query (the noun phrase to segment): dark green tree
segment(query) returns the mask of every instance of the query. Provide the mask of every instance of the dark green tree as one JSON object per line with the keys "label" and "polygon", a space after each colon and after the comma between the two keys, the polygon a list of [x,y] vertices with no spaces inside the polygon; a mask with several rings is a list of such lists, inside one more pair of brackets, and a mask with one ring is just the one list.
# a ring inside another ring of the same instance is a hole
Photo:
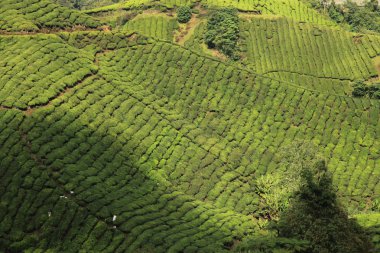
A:
{"label": "dark green tree", "polygon": [[209,48],[216,48],[229,57],[234,59],[238,59],[236,52],[237,48],[237,44],[239,37],[239,19],[237,15],[237,11],[235,9],[231,9],[225,8],[226,9],[215,10],[211,15],[210,19],[208,20],[207,27],[205,35],[205,41]]}
{"label": "dark green tree", "polygon": [[358,80],[353,84],[353,88],[352,95],[355,97],[363,97],[367,95],[367,86],[365,85],[363,80]]}
{"label": "dark green tree", "polygon": [[370,84],[365,84],[363,80],[358,80],[353,84],[353,88],[352,95],[355,97],[366,97],[374,99],[380,99],[380,83]]}
{"label": "dark green tree", "polygon": [[303,169],[301,173],[301,184],[300,189],[296,191],[295,196],[291,202],[291,206],[284,212],[280,215],[280,219],[276,226],[281,237],[295,238],[301,240],[306,240],[310,242],[310,248],[301,252],[314,253],[362,253],[371,252],[372,246],[368,236],[362,228],[357,224],[355,220],[349,219],[347,214],[337,199],[336,191],[333,186],[331,174],[328,171],[324,161],[318,161],[314,167]]}
{"label": "dark green tree", "polygon": [[80,10],[81,8],[81,4],[80,0],[74,0],[73,7]]}
{"label": "dark green tree", "polygon": [[378,0],[371,0],[367,2],[365,6],[365,7],[371,11],[375,12],[379,11],[379,4]]}
{"label": "dark green tree", "polygon": [[178,22],[182,23],[186,23],[190,20],[192,15],[191,8],[188,6],[179,6],[177,10],[177,18]]}
{"label": "dark green tree", "polygon": [[344,12],[344,17],[346,22],[351,25],[352,29],[352,30],[356,31],[369,30],[380,32],[380,25],[379,21],[380,13],[376,11],[375,10],[374,12],[372,8],[363,7],[365,8],[359,7],[356,3],[349,1],[343,6]]}
{"label": "dark green tree", "polygon": [[373,84],[368,87],[368,96],[371,98],[376,99],[380,99],[380,83],[375,83],[377,84]]}
{"label": "dark green tree", "polygon": [[328,9],[328,13],[331,19],[338,23],[342,23],[344,20],[344,16],[342,10],[334,3],[336,2],[332,2],[329,6]]}

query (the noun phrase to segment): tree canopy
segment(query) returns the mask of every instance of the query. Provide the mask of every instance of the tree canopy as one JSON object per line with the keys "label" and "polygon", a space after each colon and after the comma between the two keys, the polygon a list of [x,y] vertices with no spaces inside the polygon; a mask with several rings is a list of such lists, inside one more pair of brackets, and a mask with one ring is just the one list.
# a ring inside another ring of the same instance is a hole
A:
{"label": "tree canopy", "polygon": [[205,35],[205,40],[207,44],[210,48],[214,48],[219,50],[226,55],[234,59],[238,58],[236,51],[239,37],[239,19],[237,15],[237,11],[235,9],[225,8],[214,11],[208,21],[207,25],[207,29]]}

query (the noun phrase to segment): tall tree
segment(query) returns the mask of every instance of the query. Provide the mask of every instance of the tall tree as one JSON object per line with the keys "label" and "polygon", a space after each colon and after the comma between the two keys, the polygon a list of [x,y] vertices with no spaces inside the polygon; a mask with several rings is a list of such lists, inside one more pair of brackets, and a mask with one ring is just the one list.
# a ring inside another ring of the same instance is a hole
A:
{"label": "tall tree", "polygon": [[306,240],[310,242],[310,248],[303,252],[312,253],[364,253],[371,252],[372,246],[368,236],[362,228],[353,219],[349,219],[347,214],[342,206],[337,199],[336,191],[332,183],[332,179],[331,175],[328,171],[324,161],[320,160],[312,167],[302,169],[301,174],[301,182],[299,190],[297,190],[289,208],[280,215],[280,219],[277,225],[280,237],[296,238],[302,240]]}

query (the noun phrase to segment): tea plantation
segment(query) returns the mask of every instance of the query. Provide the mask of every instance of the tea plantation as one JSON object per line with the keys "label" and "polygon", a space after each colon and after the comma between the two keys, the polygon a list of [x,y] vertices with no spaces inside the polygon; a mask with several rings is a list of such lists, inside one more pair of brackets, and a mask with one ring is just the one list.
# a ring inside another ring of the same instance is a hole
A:
{"label": "tea plantation", "polygon": [[178,27],[177,19],[169,17],[165,15],[155,15],[153,16],[138,16],[129,22],[125,23],[124,30],[126,31],[133,32],[137,32],[143,35],[154,37],[163,40],[173,41],[174,32]]}
{"label": "tea plantation", "polygon": [[49,0],[2,0],[0,7],[0,30],[11,31],[36,31],[44,27],[51,28],[70,28],[74,26],[79,25],[91,28],[95,28],[101,24],[87,15],[81,13],[55,4]]}
{"label": "tea plantation", "polygon": [[[349,217],[357,220],[371,239],[374,253],[380,246],[380,99],[355,98],[351,93],[353,81],[362,80],[367,83],[376,83],[378,79],[378,57],[380,53],[380,35],[373,33],[353,34],[313,8],[307,1],[261,1],[257,0],[229,1],[210,0],[196,2],[163,0],[159,1],[128,1],[81,11],[67,8],[48,0],[36,1],[5,0],[0,5],[0,191],[0,252],[290,252],[313,252],[299,248],[292,251],[290,245],[303,245],[305,242],[280,241],[278,250],[275,243],[243,251],[239,250],[240,243],[266,234],[274,218],[263,214],[263,201],[257,186],[257,178],[275,173],[283,173],[285,179],[287,167],[283,161],[283,149],[301,141],[314,144],[319,154],[324,157],[339,201],[346,209]],[[223,7],[233,7],[239,10],[239,33],[238,52],[240,59],[232,60],[205,44],[204,36],[209,15]],[[192,5],[193,15],[188,23],[179,25],[174,11],[175,6]],[[124,23],[117,25],[98,20],[115,14],[127,16]]]}

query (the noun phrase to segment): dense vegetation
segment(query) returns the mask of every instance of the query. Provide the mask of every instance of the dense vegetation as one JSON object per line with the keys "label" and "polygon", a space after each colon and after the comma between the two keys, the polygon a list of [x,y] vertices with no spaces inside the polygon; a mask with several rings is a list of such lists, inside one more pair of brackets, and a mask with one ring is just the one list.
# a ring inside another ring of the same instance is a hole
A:
{"label": "dense vegetation", "polygon": [[120,0],[52,0],[55,2],[67,7],[76,9],[80,10],[85,9],[89,9],[97,7],[105,6],[117,3],[122,1]]}
{"label": "dense vegetation", "polygon": [[168,17],[167,15],[157,15],[153,16],[145,15],[139,15],[132,20],[127,22],[123,27],[123,31],[134,32],[138,32],[143,35],[150,36],[164,40],[171,41],[173,40],[173,36],[174,32],[178,27],[178,23],[176,19],[172,17]]}
{"label": "dense vegetation", "polygon": [[192,11],[191,13],[191,8],[188,6],[179,6],[177,10],[177,16],[178,22],[182,23],[186,23],[191,19]]}
{"label": "dense vegetation", "polygon": [[252,66],[255,72],[280,80],[296,84],[310,89],[342,95],[347,95],[351,93],[351,87],[350,82],[360,79],[368,79],[378,74],[374,64],[374,58],[380,53],[379,36],[367,35],[359,36],[350,32],[296,22],[290,19],[282,18],[253,18],[244,22],[241,46],[246,53],[248,59],[247,64]]}
{"label": "dense vegetation", "polygon": [[[380,102],[377,89],[380,49],[380,36],[375,33],[358,34],[339,26],[326,15],[314,9],[304,0],[201,1],[197,2],[185,0],[73,1],[87,9],[90,5],[97,8],[82,11],[56,4],[49,0],[7,0],[10,5],[0,6],[0,175],[0,252],[187,252],[287,252],[350,253],[375,252],[380,249]],[[191,22],[179,24],[179,9],[191,10]]]}
{"label": "dense vegetation", "polygon": [[300,186],[290,204],[290,206],[280,217],[277,227],[280,236],[285,237],[293,237],[310,242],[310,246],[302,252],[314,253],[327,252],[345,253],[371,252],[372,246],[366,232],[353,220],[349,219],[344,209],[337,200],[337,196],[334,188],[332,184],[332,177],[328,171],[324,161],[320,160],[309,168],[303,168],[300,172],[301,177]]}
{"label": "dense vegetation", "polygon": [[237,15],[237,11],[234,9],[221,9],[213,12],[207,23],[206,33],[204,38],[207,45],[211,48],[215,48],[219,50],[226,55],[232,58],[236,59],[238,58],[237,51],[237,45],[239,37],[239,19]]}
{"label": "dense vegetation", "polygon": [[89,16],[81,13],[75,10],[72,10],[53,3],[49,0],[30,0],[26,1],[22,0],[3,0],[0,6],[0,30],[13,31],[36,31],[43,27],[52,28],[68,28],[81,25],[82,26],[93,28],[100,26],[100,23]]}
{"label": "dense vegetation", "polygon": [[362,31],[369,30],[377,32],[380,32],[380,14],[377,0],[369,0],[364,2],[367,3],[363,6],[359,6],[356,2],[352,1],[348,1],[343,4],[337,5],[334,0],[330,5],[327,1],[314,0],[310,0],[313,6],[318,9],[322,12],[327,12],[330,18],[339,24],[348,24],[352,30],[357,32]]}
{"label": "dense vegetation", "polygon": [[356,97],[367,97],[376,99],[380,99],[380,83],[370,84],[366,84],[362,81],[364,80],[359,80],[355,82],[353,88],[352,95]]}

